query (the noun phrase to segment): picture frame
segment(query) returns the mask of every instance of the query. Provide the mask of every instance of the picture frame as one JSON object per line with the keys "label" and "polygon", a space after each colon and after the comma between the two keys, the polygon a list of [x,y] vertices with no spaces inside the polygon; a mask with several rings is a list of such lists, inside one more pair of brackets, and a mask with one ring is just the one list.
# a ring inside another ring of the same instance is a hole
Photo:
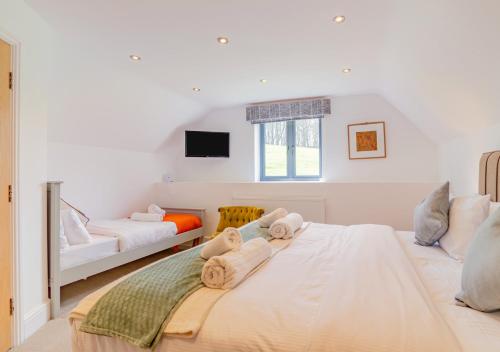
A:
{"label": "picture frame", "polygon": [[368,122],[352,124],[348,124],[348,140],[349,160],[376,159],[387,158],[386,145],[386,138],[385,121],[376,121],[374,122]]}

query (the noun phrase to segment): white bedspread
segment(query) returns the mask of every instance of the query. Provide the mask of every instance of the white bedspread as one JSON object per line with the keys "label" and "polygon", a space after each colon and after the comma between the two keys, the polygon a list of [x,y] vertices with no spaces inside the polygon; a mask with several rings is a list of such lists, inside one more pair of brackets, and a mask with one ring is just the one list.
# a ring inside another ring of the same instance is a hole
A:
{"label": "white bedspread", "polygon": [[91,234],[92,239],[90,243],[75,245],[70,246],[60,251],[60,267],[62,271],[79,265],[95,261],[118,253],[119,251],[119,239],[108,236],[104,236]]}
{"label": "white bedspread", "polygon": [[437,246],[431,248],[414,245],[414,234],[409,232],[397,232],[398,236],[404,248],[407,252],[422,279],[434,302],[457,336],[465,351],[476,351],[481,352],[500,351],[500,312],[485,313],[455,305],[454,295],[460,290],[463,263],[450,258],[444,250]]}
{"label": "white bedspread", "polygon": [[[431,297],[413,263],[391,227],[374,225],[342,226],[312,224],[285,249],[280,252],[262,269],[225,295],[214,305],[197,336],[191,339],[165,337],[155,351],[169,352],[240,351],[288,351],[396,352],[409,351],[435,352],[476,351],[461,348],[453,329]],[[71,324],[73,329],[74,352],[93,351],[142,351],[118,339],[78,332],[79,320]]]}
{"label": "white bedspread", "polygon": [[91,221],[87,226],[87,230],[92,234],[107,236],[117,237],[119,241],[119,247],[121,252],[129,250],[157,242],[167,238],[174,237],[177,233],[177,227],[175,223],[171,222],[141,222],[128,219],[119,219],[117,220],[105,220]]}

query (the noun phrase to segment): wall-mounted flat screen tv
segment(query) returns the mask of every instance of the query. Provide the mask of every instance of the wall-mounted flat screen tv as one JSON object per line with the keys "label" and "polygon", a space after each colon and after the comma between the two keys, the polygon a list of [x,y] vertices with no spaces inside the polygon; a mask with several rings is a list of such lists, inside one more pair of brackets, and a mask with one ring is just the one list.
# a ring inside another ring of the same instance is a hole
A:
{"label": "wall-mounted flat screen tv", "polygon": [[196,131],[185,131],[185,157],[222,157],[229,158],[229,140],[230,134],[227,132],[218,132]]}

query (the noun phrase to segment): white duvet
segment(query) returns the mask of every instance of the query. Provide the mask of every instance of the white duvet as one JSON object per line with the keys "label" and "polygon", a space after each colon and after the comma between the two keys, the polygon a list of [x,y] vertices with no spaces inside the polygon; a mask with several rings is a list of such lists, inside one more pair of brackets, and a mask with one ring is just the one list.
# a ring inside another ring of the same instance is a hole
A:
{"label": "white duvet", "polygon": [[492,313],[485,313],[460,306],[455,304],[454,296],[461,288],[461,274],[464,264],[450,258],[443,249],[438,246],[430,247],[422,247],[413,244],[414,234],[406,232],[398,232],[398,237],[403,247],[407,252],[429,292],[434,302],[459,339],[464,351],[492,352],[500,351],[500,311]]}
{"label": "white duvet", "polygon": [[175,236],[177,233],[177,227],[175,223],[171,222],[145,222],[135,221],[128,219],[119,219],[115,220],[100,220],[87,223],[87,230],[92,234],[106,236],[117,237],[119,241],[119,248],[121,252],[144,246],[150,244]]}
{"label": "white duvet", "polygon": [[[211,309],[197,336],[191,339],[164,337],[156,351],[168,352],[241,351],[325,351],[354,352],[387,352],[420,351],[424,352],[469,351],[460,345],[454,329],[431,296],[414,265],[392,227],[373,225],[341,226],[312,224],[285,249],[278,253],[259,271],[235,288],[224,295]],[[74,352],[91,351],[141,351],[118,339],[78,332],[79,321],[72,321]],[[470,331],[471,335],[481,338],[480,332]]]}

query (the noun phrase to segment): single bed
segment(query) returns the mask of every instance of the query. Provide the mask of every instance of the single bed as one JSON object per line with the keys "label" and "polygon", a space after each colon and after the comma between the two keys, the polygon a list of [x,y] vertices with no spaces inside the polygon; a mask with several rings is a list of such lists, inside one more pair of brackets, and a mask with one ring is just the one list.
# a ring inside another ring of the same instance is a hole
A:
{"label": "single bed", "polygon": [[60,230],[59,214],[62,206],[71,206],[60,200],[60,189],[62,182],[49,182],[47,186],[48,215],[49,273],[49,295],[51,302],[51,317],[57,317],[60,310],[60,287],[144,257],[179,245],[189,241],[196,243],[205,235],[204,227],[205,209],[197,209],[162,208],[167,212],[163,222],[140,222],[127,219],[106,220],[90,221],[86,227],[92,238],[90,243],[74,245],[61,249],[59,236]]}
{"label": "single bed", "polygon": [[114,237],[97,235],[91,234],[92,239],[92,243],[69,246],[60,250],[60,267],[62,271],[81,265],[89,263],[115,254],[119,252],[119,246],[118,239]]}
{"label": "single bed", "polygon": [[164,222],[140,222],[125,218],[123,219],[90,221],[87,225],[87,230],[92,234],[116,238],[119,244],[119,251],[122,252],[128,251],[177,236],[178,232],[176,224],[170,221]]}

